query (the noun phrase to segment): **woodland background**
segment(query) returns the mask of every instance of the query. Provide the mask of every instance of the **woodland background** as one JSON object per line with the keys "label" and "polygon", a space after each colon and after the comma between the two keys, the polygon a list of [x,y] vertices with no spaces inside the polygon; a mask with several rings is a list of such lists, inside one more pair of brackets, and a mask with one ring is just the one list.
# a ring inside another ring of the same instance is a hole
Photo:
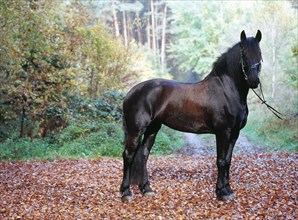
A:
{"label": "woodland background", "polygon": [[[248,36],[254,36],[258,29],[262,31],[263,37],[261,43],[263,58],[261,77],[264,93],[268,102],[285,115],[281,121],[268,111],[251,92],[249,96],[249,107],[250,113],[247,126],[242,132],[251,140],[274,151],[298,151],[298,125],[297,127],[298,101],[297,61],[298,57],[297,1],[210,1],[116,0],[104,1],[50,0],[0,0],[0,160],[73,158],[111,156],[120,156],[123,150],[123,136],[121,128],[121,104],[125,94],[130,87],[141,81],[157,77],[170,78],[182,81],[193,82],[203,79],[212,68],[212,64],[218,56],[239,41],[241,31],[245,30]],[[170,154],[183,145],[182,134],[163,127],[158,137],[153,154]]]}

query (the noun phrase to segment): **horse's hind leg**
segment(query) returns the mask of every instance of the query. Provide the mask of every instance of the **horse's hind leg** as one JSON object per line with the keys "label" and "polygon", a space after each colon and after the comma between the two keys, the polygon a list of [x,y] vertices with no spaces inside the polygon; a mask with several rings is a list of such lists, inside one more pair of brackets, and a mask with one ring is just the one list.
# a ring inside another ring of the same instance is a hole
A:
{"label": "horse's hind leg", "polygon": [[129,133],[126,130],[125,135],[125,149],[123,153],[123,161],[124,165],[123,172],[123,181],[120,188],[120,192],[122,193],[122,199],[123,201],[132,199],[132,195],[130,189],[131,180],[130,176],[131,166],[132,163],[137,150],[140,144],[140,140],[142,135],[139,131],[133,134]]}
{"label": "horse's hind leg", "polygon": [[161,124],[159,123],[151,123],[147,128],[143,139],[141,149],[142,147],[142,152],[141,152],[144,159],[143,160],[143,177],[140,183],[139,184],[139,188],[144,195],[146,196],[150,196],[154,194],[153,190],[150,188],[149,184],[147,167],[147,163],[150,151],[155,141],[156,136],[161,126]]}

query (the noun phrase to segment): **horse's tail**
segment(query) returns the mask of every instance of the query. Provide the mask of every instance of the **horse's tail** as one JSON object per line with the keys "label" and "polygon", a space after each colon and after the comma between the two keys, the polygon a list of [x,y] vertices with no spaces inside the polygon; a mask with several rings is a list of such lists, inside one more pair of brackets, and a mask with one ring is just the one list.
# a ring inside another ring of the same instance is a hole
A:
{"label": "horse's tail", "polygon": [[[132,161],[129,167],[129,170],[130,184],[141,184],[143,179],[144,178],[146,174],[145,167],[146,158],[144,154],[144,148],[141,143],[141,137],[139,137],[140,139],[137,146],[134,147],[136,147],[136,151],[134,152]],[[124,137],[124,141],[125,145],[127,144],[128,140],[129,133],[128,132],[125,118],[123,117],[123,125]],[[125,150],[123,154],[127,153],[125,152]]]}
{"label": "horse's tail", "polygon": [[146,157],[144,153],[144,146],[140,144],[139,145],[135,154],[133,158],[132,164],[131,164],[129,172],[130,172],[130,183],[132,184],[136,184],[138,185],[143,183],[143,180],[146,176],[146,169],[145,165],[146,161]]}

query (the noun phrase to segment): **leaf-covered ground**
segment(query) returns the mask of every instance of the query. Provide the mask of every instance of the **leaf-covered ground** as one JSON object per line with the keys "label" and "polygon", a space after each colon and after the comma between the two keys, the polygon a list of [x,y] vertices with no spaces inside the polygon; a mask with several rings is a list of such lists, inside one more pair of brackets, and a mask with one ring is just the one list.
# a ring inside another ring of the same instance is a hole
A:
{"label": "leaf-covered ground", "polygon": [[119,189],[122,173],[122,160],[118,159],[79,160],[73,161],[35,162],[0,162],[0,219],[220,219],[298,219],[298,154],[269,154],[263,153],[261,154],[252,154],[236,155],[233,159],[231,174],[231,184],[237,196],[236,200],[227,202],[217,201],[214,192],[217,173],[214,156],[196,157],[192,156],[150,157],[149,166],[152,186],[156,192],[155,196],[150,198],[144,197],[140,194],[136,187],[133,187],[134,201],[122,203],[120,199]]}

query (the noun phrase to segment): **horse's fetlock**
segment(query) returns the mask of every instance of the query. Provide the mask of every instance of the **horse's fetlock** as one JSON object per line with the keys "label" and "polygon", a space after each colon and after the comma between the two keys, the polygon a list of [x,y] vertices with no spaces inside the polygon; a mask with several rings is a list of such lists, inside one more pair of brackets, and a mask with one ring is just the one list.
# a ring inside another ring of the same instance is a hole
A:
{"label": "horse's fetlock", "polygon": [[130,187],[128,186],[124,186],[122,183],[120,187],[120,192],[124,194],[126,192],[130,192]]}

